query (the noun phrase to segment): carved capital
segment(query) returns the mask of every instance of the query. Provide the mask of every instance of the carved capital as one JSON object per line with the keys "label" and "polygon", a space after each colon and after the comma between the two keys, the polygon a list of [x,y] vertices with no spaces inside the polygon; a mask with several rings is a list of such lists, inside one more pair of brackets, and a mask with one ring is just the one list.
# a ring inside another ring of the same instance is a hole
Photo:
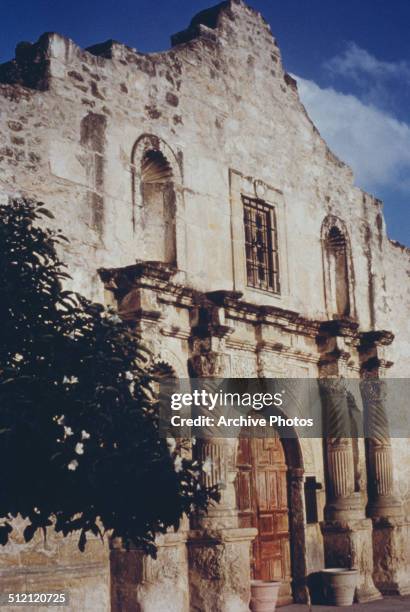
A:
{"label": "carved capital", "polygon": [[390,346],[394,339],[393,333],[385,330],[377,331],[365,332],[360,335],[360,340],[359,349],[361,373],[364,378],[380,377],[386,369],[391,367],[393,363],[385,358],[385,347]]}

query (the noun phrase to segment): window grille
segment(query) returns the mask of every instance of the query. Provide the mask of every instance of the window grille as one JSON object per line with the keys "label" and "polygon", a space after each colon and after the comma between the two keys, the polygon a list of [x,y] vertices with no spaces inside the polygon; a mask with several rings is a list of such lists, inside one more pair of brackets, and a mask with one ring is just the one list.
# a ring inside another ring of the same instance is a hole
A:
{"label": "window grille", "polygon": [[275,208],[258,199],[253,199],[243,196],[245,239],[247,282],[248,286],[278,294],[280,293],[280,284],[277,228]]}

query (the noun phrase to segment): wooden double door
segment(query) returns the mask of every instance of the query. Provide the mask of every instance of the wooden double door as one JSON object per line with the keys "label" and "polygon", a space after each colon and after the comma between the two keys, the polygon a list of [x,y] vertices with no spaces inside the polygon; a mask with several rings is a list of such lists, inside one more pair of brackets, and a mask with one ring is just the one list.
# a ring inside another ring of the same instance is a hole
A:
{"label": "wooden double door", "polygon": [[283,446],[279,438],[252,438],[241,436],[239,440],[237,467],[236,490],[239,513],[239,527],[257,527],[258,534],[253,544],[251,559],[251,576],[257,580],[280,580],[282,584],[279,595],[279,604],[284,605],[292,602],[291,585],[291,571],[289,517],[287,481],[287,468]]}

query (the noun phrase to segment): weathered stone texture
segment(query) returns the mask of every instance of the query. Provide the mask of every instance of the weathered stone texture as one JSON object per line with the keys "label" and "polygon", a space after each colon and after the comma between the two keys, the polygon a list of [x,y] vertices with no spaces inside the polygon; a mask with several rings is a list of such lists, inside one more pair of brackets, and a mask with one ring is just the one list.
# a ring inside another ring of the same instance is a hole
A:
{"label": "weathered stone texture", "polygon": [[[110,579],[107,542],[103,543],[97,538],[90,537],[84,553],[80,553],[77,546],[78,536],[64,538],[48,529],[46,539],[38,532],[32,542],[24,543],[23,533],[25,523],[21,520],[15,520],[12,540],[0,553],[0,589],[2,593],[11,592],[20,593],[24,592],[67,593],[70,602],[65,609],[69,612],[78,612],[78,610],[110,610]],[[19,610],[21,606],[7,608],[14,612]]]}
{"label": "weathered stone texture", "polygon": [[[352,244],[358,314],[364,326],[369,326],[369,274],[366,253],[373,246],[374,274],[382,283],[381,257],[377,233],[370,244],[365,229],[375,228],[380,205],[353,186],[351,170],[332,155],[304,111],[294,86],[285,77],[278,48],[267,26],[254,12],[235,2],[219,15],[217,36],[210,38],[204,34],[167,52],[146,56],[114,42],[84,52],[69,40],[55,34],[43,36],[38,51],[50,65],[45,92],[14,86],[16,100],[3,99],[1,132],[4,139],[3,190],[18,190],[43,199],[57,211],[59,222],[73,238],[70,251],[73,267],[82,266],[76,281],[100,298],[103,292],[94,272],[100,267],[119,267],[130,263],[141,254],[142,244],[132,224],[133,202],[130,172],[132,148],[141,134],[151,133],[167,142],[182,166],[185,209],[180,211],[185,232],[189,265],[184,267],[188,284],[199,289],[229,289],[233,286],[230,235],[229,168],[273,186],[285,203],[283,256],[286,267],[281,275],[289,290],[280,298],[246,290],[246,296],[257,302],[270,303],[318,318],[324,310],[323,292],[312,290],[322,285],[320,230],[324,218],[329,214],[340,216],[346,223]],[[26,139],[26,149],[12,144],[9,122],[24,118],[19,136]],[[96,223],[90,193],[98,193],[102,199],[102,218]],[[87,124],[97,141],[98,151],[87,139]],[[93,154],[102,156],[102,169],[98,171]],[[176,99],[182,123],[174,122]],[[11,88],[3,84],[0,92],[6,97]],[[16,162],[24,154],[27,164]],[[99,97],[91,85],[98,84]],[[157,109],[158,113],[147,113],[147,109]]]}
{"label": "weathered stone texture", "polygon": [[[379,375],[407,377],[410,357],[410,250],[387,239],[381,201],[355,187],[351,170],[330,151],[301,104],[294,79],[285,73],[279,50],[265,20],[240,0],[233,0],[196,16],[187,30],[173,37],[174,46],[168,51],[146,55],[111,40],[83,51],[72,41],[56,34],[45,34],[33,45],[18,46],[15,60],[0,67],[0,191],[3,198],[20,193],[44,201],[71,240],[64,253],[76,289],[97,300],[118,305],[120,314],[142,333],[156,360],[183,378],[190,373],[239,377],[312,377],[332,375],[360,378],[365,357],[359,350],[367,333],[376,331],[383,340],[376,348]],[[322,440],[300,440],[304,475],[315,476],[322,487],[318,492],[318,523],[294,527],[301,557],[295,587],[303,600],[303,575],[320,571],[325,559],[343,564],[353,557],[361,569],[360,598],[372,598],[371,525],[364,519],[367,496],[365,447],[359,440],[349,484],[364,517],[356,524],[324,524],[325,542],[319,527],[326,503],[326,473]],[[202,562],[218,569],[220,575],[209,592],[198,571],[191,575],[192,601],[203,610],[241,610],[248,594],[239,584],[248,568],[249,545],[238,535],[237,549],[225,533],[209,551],[209,532],[200,544],[197,536],[188,547],[194,564]],[[276,207],[281,295],[255,290],[246,285],[242,196],[259,197]],[[162,549],[158,563],[133,561],[129,570],[135,574],[118,576],[111,593],[119,608],[163,611],[170,582],[165,579],[156,586],[150,576],[156,567],[188,566],[180,541]],[[394,565],[410,564],[408,530],[405,513],[410,514],[410,491],[408,487],[409,440],[396,440],[388,454],[392,461],[395,494],[404,505],[397,531],[373,530],[376,584],[380,587],[387,581],[404,581],[403,569],[387,576],[381,560],[383,545],[389,544]],[[331,251],[326,242],[326,230],[335,226],[344,236],[349,318],[336,322],[329,285]],[[99,597],[97,609],[106,610],[106,574],[87,596]],[[3,556],[3,564],[21,564],[16,549]],[[128,562],[115,550],[110,557],[114,567]],[[186,606],[182,577],[177,589],[182,611]],[[67,563],[80,564],[84,558],[74,551]],[[295,516],[304,518],[301,491]],[[219,560],[230,568],[239,570],[228,577]],[[225,516],[236,517],[235,506]]]}
{"label": "weathered stone texture", "polygon": [[189,590],[187,568],[186,536],[182,530],[177,534],[170,533],[157,539],[158,550],[157,559],[148,558],[141,551],[135,550],[125,551],[118,543],[114,543],[110,552],[111,568],[111,612],[124,612],[131,610],[137,612],[157,612],[162,609],[171,612],[189,612]]}

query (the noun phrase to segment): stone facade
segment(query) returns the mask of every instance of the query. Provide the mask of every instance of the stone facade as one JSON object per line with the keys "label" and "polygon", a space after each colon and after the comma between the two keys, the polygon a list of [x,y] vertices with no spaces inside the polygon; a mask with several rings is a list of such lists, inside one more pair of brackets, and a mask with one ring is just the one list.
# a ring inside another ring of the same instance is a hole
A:
{"label": "stone facade", "polygon": [[[296,82],[283,69],[280,52],[265,20],[240,0],[232,0],[195,16],[188,29],[174,36],[170,51],[146,55],[111,40],[84,50],[59,34],[44,34],[36,44],[19,43],[14,60],[0,66],[0,192],[2,199],[21,194],[46,202],[70,240],[63,255],[71,270],[73,287],[93,299],[117,306],[120,314],[143,335],[157,362],[178,376],[356,378],[408,376],[410,354],[410,250],[387,238],[381,202],[354,185],[351,169],[333,155],[314,126],[299,99]],[[23,589],[35,574],[37,590],[53,583],[73,593],[70,609],[241,612],[248,609],[250,572],[249,548],[257,530],[239,526],[235,492],[236,442],[204,441],[199,451],[215,458],[213,480],[226,482],[221,502],[195,524],[160,539],[158,561],[147,560],[137,551],[125,552],[113,542],[109,551],[97,542],[86,556],[59,540],[28,550],[19,540],[0,555],[0,584]],[[302,439],[287,448],[293,596],[298,602],[306,600],[306,584],[324,566],[352,564],[360,569],[357,599],[368,602],[381,594],[410,592],[410,492],[408,488],[409,440],[390,441],[388,434],[383,440],[359,441],[354,453],[351,439]],[[279,292],[251,288],[247,274],[242,198],[264,202],[275,210]],[[310,476],[317,480],[317,522],[306,522],[304,483]],[[337,384],[326,387],[328,410],[338,393]]]}

